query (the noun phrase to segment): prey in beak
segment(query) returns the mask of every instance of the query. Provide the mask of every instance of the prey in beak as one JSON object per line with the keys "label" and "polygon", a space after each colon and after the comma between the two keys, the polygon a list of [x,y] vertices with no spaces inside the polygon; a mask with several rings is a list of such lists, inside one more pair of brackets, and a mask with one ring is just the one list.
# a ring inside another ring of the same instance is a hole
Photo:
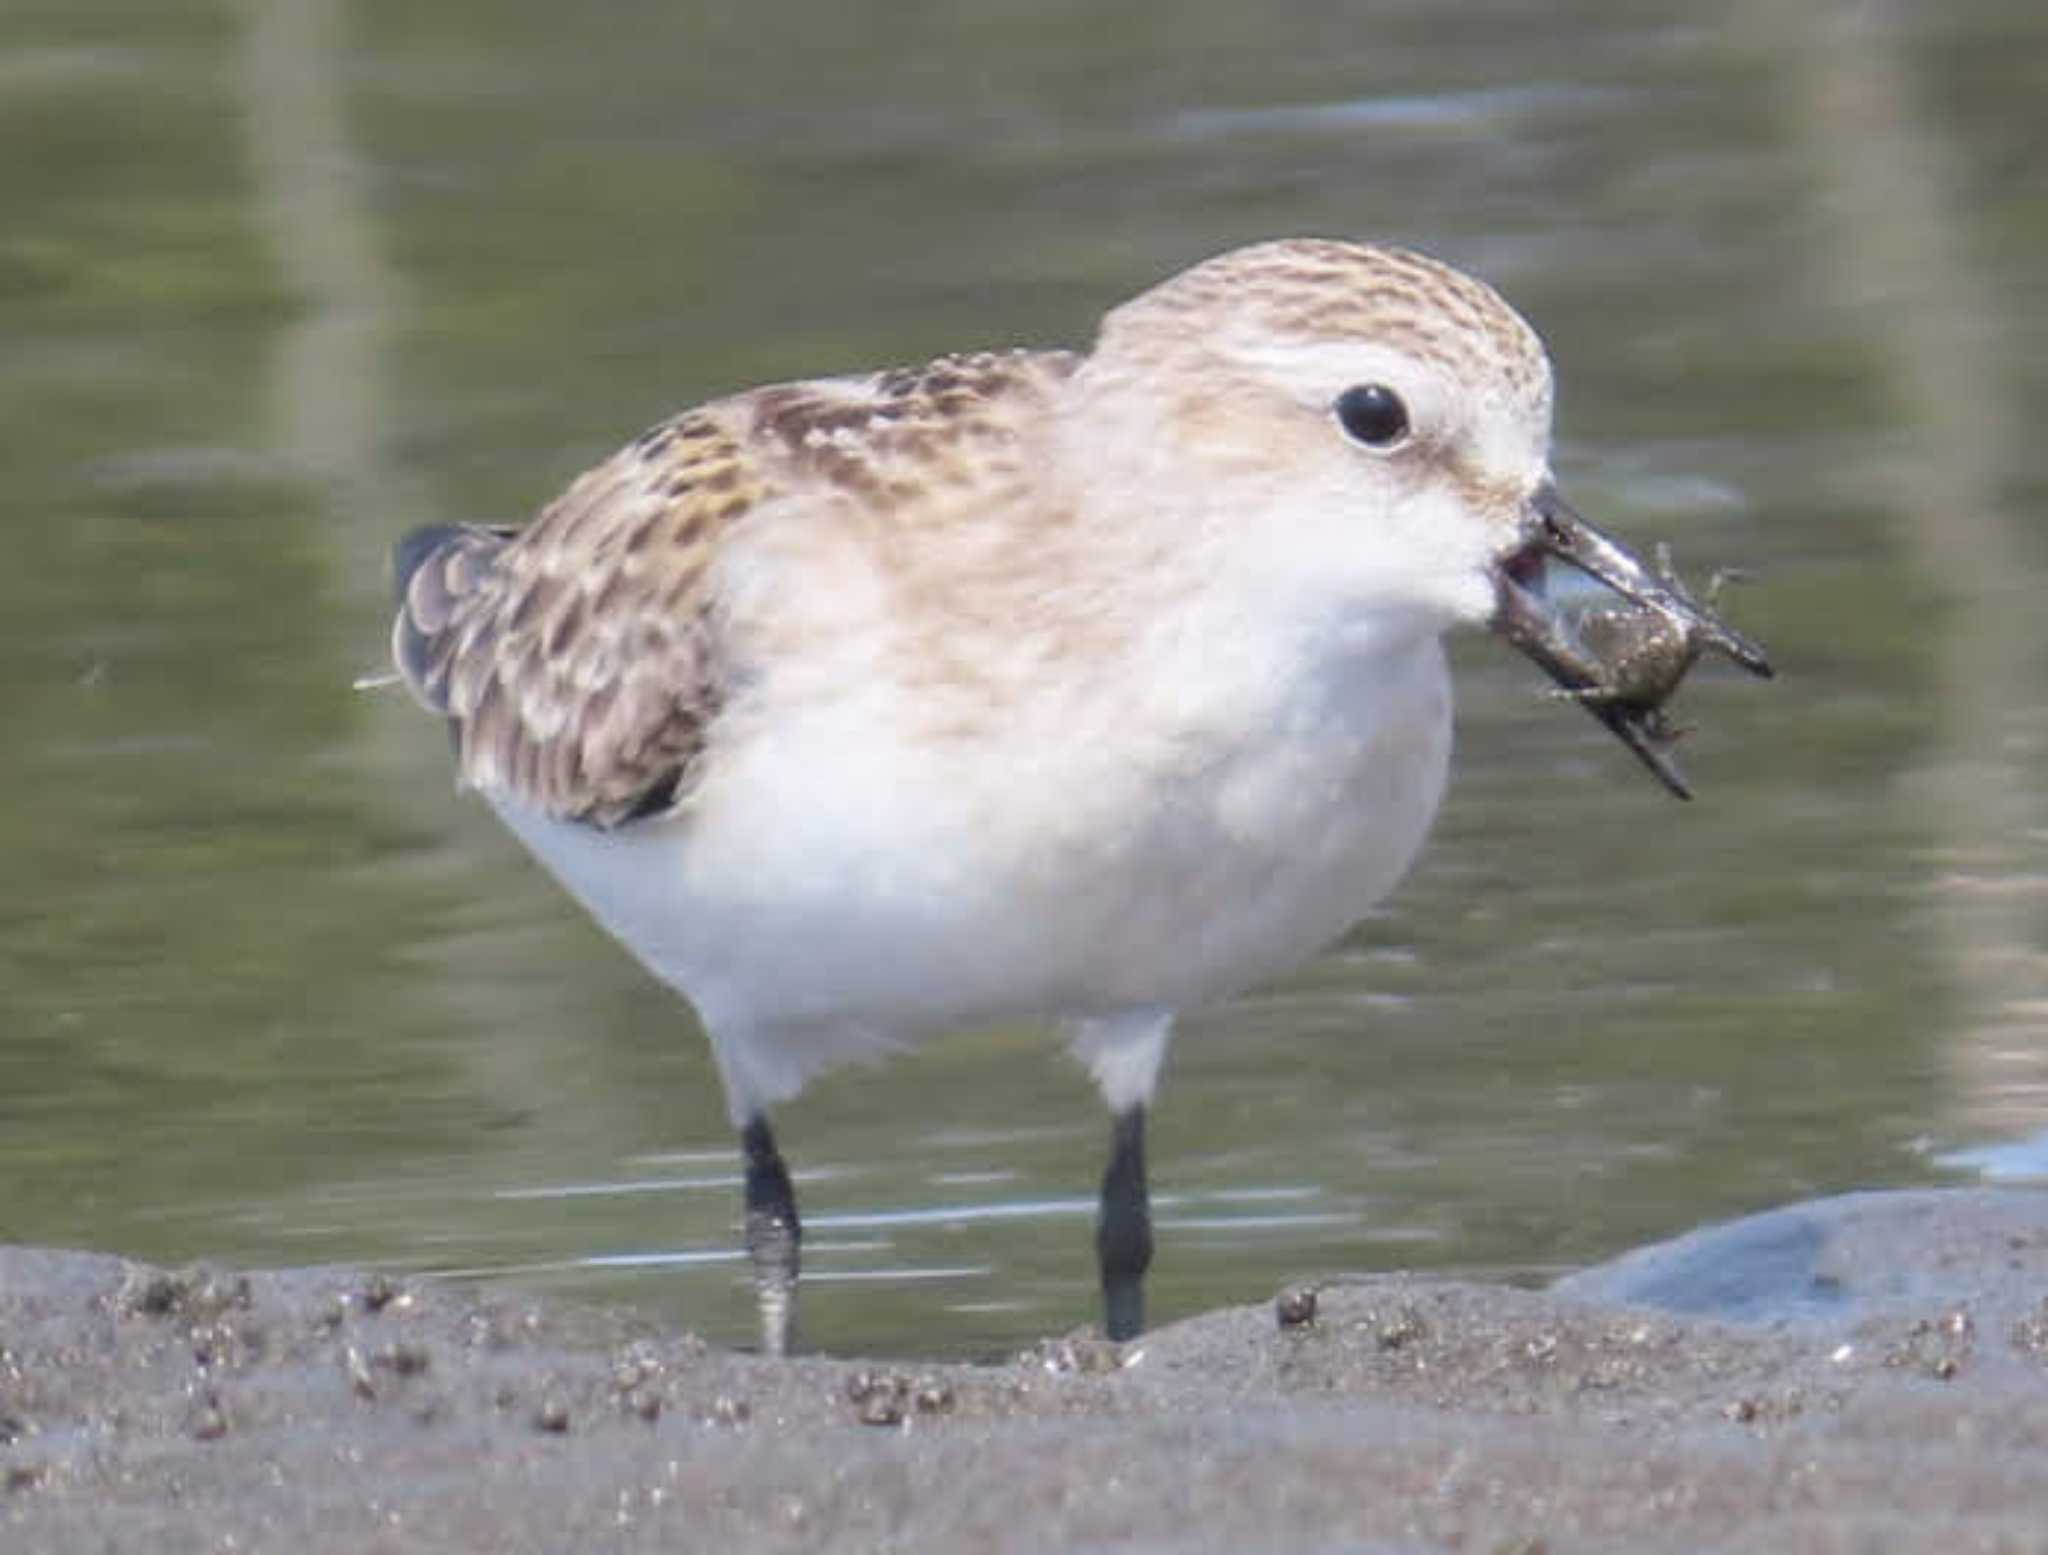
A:
{"label": "prey in beak", "polygon": [[[1520,543],[1495,563],[1496,608],[1490,626],[1544,668],[1568,697],[1578,701],[1641,759],[1675,797],[1691,798],[1691,791],[1670,753],[1676,737],[1662,709],[1704,650],[1716,649],[1755,675],[1769,679],[1773,672],[1764,651],[1691,594],[1666,563],[1654,571],[1572,509],[1549,481],[1525,505]],[[1619,612],[1605,611],[1607,644],[1593,642],[1555,586],[1554,564],[1562,564],[1618,595],[1625,604]]]}

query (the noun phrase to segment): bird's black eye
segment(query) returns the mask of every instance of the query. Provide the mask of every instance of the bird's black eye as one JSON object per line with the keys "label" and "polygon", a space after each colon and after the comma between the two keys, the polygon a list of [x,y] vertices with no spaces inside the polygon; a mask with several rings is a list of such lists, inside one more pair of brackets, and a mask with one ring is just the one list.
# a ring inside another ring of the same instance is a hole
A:
{"label": "bird's black eye", "polygon": [[1406,435],[1410,424],[1407,410],[1400,397],[1385,384],[1370,383],[1349,387],[1334,401],[1334,412],[1345,433],[1356,441],[1369,447],[1383,449],[1392,447]]}

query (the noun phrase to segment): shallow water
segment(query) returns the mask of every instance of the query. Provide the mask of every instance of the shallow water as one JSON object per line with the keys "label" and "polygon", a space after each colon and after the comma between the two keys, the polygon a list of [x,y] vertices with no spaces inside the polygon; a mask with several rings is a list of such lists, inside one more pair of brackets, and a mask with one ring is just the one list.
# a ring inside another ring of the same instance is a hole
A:
{"label": "shallow water", "polygon": [[[397,697],[349,691],[382,654],[385,548],[414,522],[519,519],[588,462],[672,408],[741,384],[1001,343],[1081,343],[1102,307],[1190,260],[1254,237],[1329,231],[1409,241],[1488,275],[1538,324],[1561,366],[1560,474],[1583,510],[1640,543],[1668,538],[1689,576],[1736,564],[1756,574],[1727,608],[1775,652],[1777,684],[1706,671],[1679,700],[1697,803],[1679,806],[1500,644],[1460,643],[1460,756],[1436,840],[1403,890],[1333,953],[1276,986],[1189,1019],[1169,1065],[1151,1147],[1161,1238],[1154,1316],[1265,1296],[1287,1276],[1416,1265],[1536,1279],[1707,1219],[1827,1190],[1933,1180],[2047,1124],[2041,583],[2048,189],[2038,107],[2048,20],[2030,6],[1734,8],[1623,5],[1319,8],[1001,6],[783,5],[714,21],[665,6],[272,3],[246,31],[208,5],[106,0],[11,11],[0,51],[0,432],[12,563],[0,573],[8,739],[0,758],[0,1237],[149,1255],[506,1273],[667,1311],[728,1339],[749,1333],[723,1104],[688,1015],[602,938],[448,779],[444,741]],[[1108,1129],[1088,1085],[1043,1036],[978,1036],[820,1084],[779,1118],[807,1213],[808,1334],[826,1348],[995,1350],[1093,1314],[1089,1216]]]}

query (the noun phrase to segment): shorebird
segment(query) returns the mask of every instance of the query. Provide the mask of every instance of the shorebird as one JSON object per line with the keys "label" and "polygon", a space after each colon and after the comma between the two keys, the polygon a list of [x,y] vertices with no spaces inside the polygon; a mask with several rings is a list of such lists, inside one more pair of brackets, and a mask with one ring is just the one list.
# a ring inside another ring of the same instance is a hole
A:
{"label": "shorebird", "polygon": [[755,388],[672,415],[578,479],[523,529],[462,525],[418,529],[396,546],[395,668],[419,702],[449,721],[459,775],[615,938],[692,1005],[709,1039],[742,1149],[745,1225],[766,1354],[786,1349],[799,1270],[800,1218],[768,1112],[824,1069],[960,1029],[1037,1019],[1063,1025],[1114,1120],[1095,1236],[1106,1334],[1137,1335],[1152,1247],[1144,1153],[1145,1121],[1175,1016],[1284,970],[1338,938],[1393,887],[1419,852],[1446,784],[1452,697],[1440,636],[1459,624],[1490,625],[1540,662],[1680,793],[1652,696],[1599,696],[1605,668],[1576,639],[1546,580],[1566,563],[1677,632],[1767,674],[1763,652],[1565,505],[1549,468],[1553,373],[1538,335],[1487,285],[1412,251],[1306,238],[1255,245],[1199,263],[1107,313],[1090,350],[959,354],[896,370]]}

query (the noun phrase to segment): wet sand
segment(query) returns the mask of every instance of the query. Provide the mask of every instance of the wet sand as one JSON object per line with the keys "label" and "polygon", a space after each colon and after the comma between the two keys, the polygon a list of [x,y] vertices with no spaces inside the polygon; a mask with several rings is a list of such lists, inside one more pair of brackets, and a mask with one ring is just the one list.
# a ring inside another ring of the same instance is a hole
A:
{"label": "wet sand", "polygon": [[98,1254],[0,1249],[0,1551],[86,1551],[1057,1550],[1634,1551],[2048,1551],[2048,1193],[1971,1190],[1863,1195],[1794,1207],[1639,1252],[1541,1293],[1396,1276],[1328,1287],[1177,1323],[1122,1349],[1083,1338],[1054,1339],[1001,1367],[756,1359],[615,1313],[342,1271],[156,1270]]}

